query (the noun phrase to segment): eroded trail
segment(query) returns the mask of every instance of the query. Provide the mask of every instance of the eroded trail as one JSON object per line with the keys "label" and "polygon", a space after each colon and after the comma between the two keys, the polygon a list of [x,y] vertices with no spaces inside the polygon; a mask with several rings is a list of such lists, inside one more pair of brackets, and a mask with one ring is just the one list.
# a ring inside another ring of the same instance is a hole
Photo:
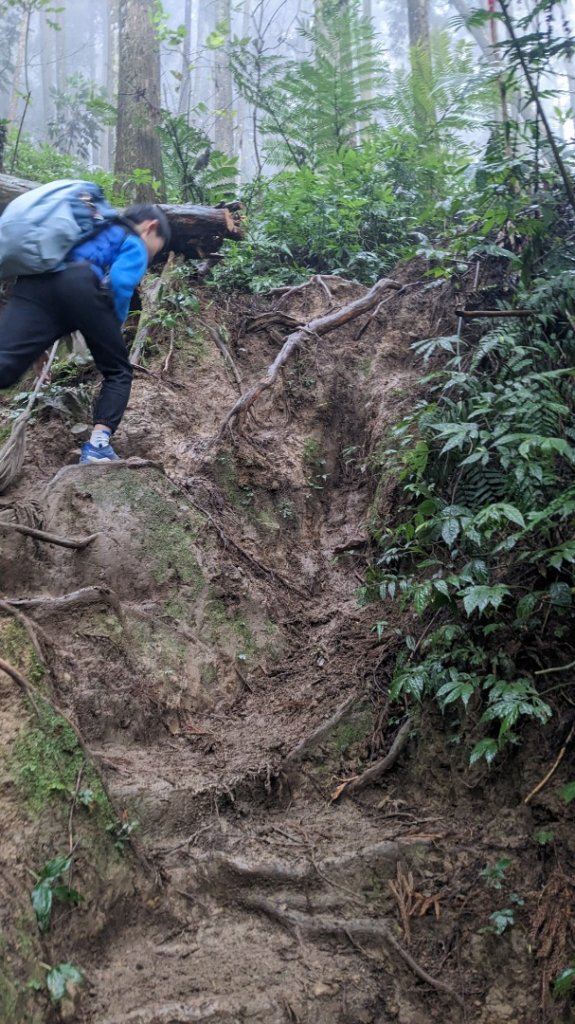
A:
{"label": "eroded trail", "polygon": [[[238,397],[238,374],[248,386],[263,375],[289,329],[364,291],[361,287],[332,281],[331,299],[321,282],[274,302],[219,309],[205,296],[202,332],[171,354],[169,373],[162,374],[165,352],[139,374],[117,447],[134,461],[115,467],[59,467],[74,460],[74,440],[54,419],[33,429],[43,440],[43,461],[29,459],[23,480],[2,502],[4,517],[56,534],[96,537],[78,551],[55,547],[20,534],[0,539],[1,594],[28,618],[51,677],[54,700],[75,720],[122,816],[126,834],[136,819],[140,861],[93,850],[78,844],[76,856],[86,902],[58,916],[50,940],[51,963],[74,955],[88,980],[68,1019],[94,1024],[185,1024],[192,1021],[324,1024],[534,1021],[537,982],[528,976],[525,936],[489,966],[489,938],[478,938],[475,881],[488,853],[523,846],[520,821],[510,827],[509,811],[472,806],[453,777],[448,796],[436,780],[450,769],[448,753],[410,745],[379,783],[332,802],[333,790],[388,753],[402,719],[389,720],[385,696],[396,635],[390,622],[381,640],[373,629],[375,611],[358,605],[357,590],[365,578],[369,522],[383,516],[394,500],[392,480],[374,490],[366,465],[386,443],[386,431],[415,400],[418,375],[410,360],[410,341],[451,330],[450,299],[425,290],[412,273],[411,286],[378,311],[310,343],[284,370],[281,382],[256,405],[242,432],[216,443],[219,425]],[[4,764],[1,802],[14,837],[3,850],[3,876],[18,880],[9,902],[12,914],[27,904],[26,858],[38,863],[59,851],[53,812],[24,820],[9,758]],[[15,744],[26,725],[25,705],[15,688],[0,678],[6,745]],[[236,370],[214,342],[214,330],[229,348]],[[30,655],[13,648],[11,656],[29,671]],[[0,608],[0,628],[13,628],[13,616]],[[14,965],[21,946],[13,935]]]}

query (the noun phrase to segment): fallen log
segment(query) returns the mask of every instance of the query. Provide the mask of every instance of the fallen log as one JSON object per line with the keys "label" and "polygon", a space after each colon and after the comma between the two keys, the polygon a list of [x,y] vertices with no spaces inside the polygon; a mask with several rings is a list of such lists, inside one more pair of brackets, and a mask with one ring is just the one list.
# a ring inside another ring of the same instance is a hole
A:
{"label": "fallen log", "polygon": [[[244,236],[241,214],[241,204],[232,202],[222,206],[210,207],[191,204],[174,205],[170,204],[158,204],[167,216],[172,232],[171,250],[187,259],[206,259],[219,250],[225,239],[241,240]],[[35,187],[38,183],[8,175],[0,175],[0,213],[11,200]]]}

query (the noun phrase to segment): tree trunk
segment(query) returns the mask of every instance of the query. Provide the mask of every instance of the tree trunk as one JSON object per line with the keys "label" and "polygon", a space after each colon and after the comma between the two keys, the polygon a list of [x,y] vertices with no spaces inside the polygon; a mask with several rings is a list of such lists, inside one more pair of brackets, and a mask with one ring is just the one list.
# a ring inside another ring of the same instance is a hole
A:
{"label": "tree trunk", "polygon": [[54,103],[52,95],[52,90],[55,84],[55,57],[56,53],[54,29],[49,27],[47,13],[40,13],[40,33],[42,62],[41,67],[42,95],[42,108],[44,128],[47,133],[49,123],[54,115]]}
{"label": "tree trunk", "polygon": [[152,181],[135,181],[134,200],[141,202],[154,201],[159,195],[163,198],[165,187],[160,143],[156,129],[161,116],[160,59],[158,42],[151,22],[152,0],[120,0],[119,89],[115,175],[133,180],[135,170],[142,169],[151,173]]}
{"label": "tree trunk", "polygon": [[189,121],[191,97],[191,44],[192,22],[192,0],[185,0],[184,20],[185,32],[182,55],[182,62],[180,86],[178,105],[178,115],[183,116]]}
{"label": "tree trunk", "polygon": [[25,73],[26,45],[29,26],[29,14],[24,11],[21,18],[19,31],[17,53],[16,58],[8,111],[8,119],[12,124],[16,123],[21,103],[23,86]]}
{"label": "tree trunk", "polygon": [[234,148],[233,136],[234,132],[232,109],[232,78],[227,49],[227,44],[230,38],[231,14],[231,0],[216,0],[216,23],[222,30],[226,37],[226,44],[215,49],[214,66],[215,106],[216,110],[214,140],[215,148],[229,156],[233,156]]}
{"label": "tree trunk", "polygon": [[410,61],[415,119],[422,130],[431,129],[435,122],[435,111],[433,101],[431,97],[433,84],[429,21],[429,0],[407,0],[409,46],[410,50]]}

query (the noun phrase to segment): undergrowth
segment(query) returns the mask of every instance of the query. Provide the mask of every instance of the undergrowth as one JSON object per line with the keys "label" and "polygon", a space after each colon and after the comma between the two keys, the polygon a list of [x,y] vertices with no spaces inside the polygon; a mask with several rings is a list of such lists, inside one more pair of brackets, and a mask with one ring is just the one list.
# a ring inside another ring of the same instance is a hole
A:
{"label": "undergrowth", "polygon": [[[489,764],[505,746],[518,743],[524,722],[546,723],[552,715],[545,675],[573,659],[574,599],[575,431],[573,427],[575,359],[575,276],[569,270],[550,280],[539,280],[522,302],[534,312],[528,321],[501,321],[475,342],[454,336],[417,342],[413,347],[425,363],[447,360],[423,378],[427,397],[392,430],[388,445],[379,452],[379,472],[398,475],[400,502],[395,524],[373,526],[378,553],[361,594],[363,600],[380,599],[385,607],[396,601],[422,623],[404,638],[390,687],[391,701],[413,705],[431,697],[451,721],[454,740],[469,746],[471,763],[484,758]],[[387,625],[383,617],[377,628],[384,634]]]}

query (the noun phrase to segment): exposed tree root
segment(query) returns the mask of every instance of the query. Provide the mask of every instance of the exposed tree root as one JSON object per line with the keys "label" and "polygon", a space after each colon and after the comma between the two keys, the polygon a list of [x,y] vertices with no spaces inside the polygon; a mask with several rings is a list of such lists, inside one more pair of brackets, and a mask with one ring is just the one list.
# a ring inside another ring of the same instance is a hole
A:
{"label": "exposed tree root", "polygon": [[294,930],[298,933],[306,932],[312,935],[338,935],[350,939],[369,939],[383,942],[391,946],[417,977],[437,990],[446,994],[463,1008],[464,1004],[462,997],[447,984],[429,974],[397,940],[386,923],[380,920],[365,918],[342,919],[308,915],[295,910],[291,910],[263,898],[250,897],[246,903],[250,908],[261,911],[281,924]]}
{"label": "exposed tree root", "polygon": [[23,627],[27,633],[34,649],[43,664],[48,666],[48,661],[45,648],[50,650],[52,646],[50,639],[46,633],[38,624],[34,623],[21,611],[7,601],[0,599],[0,610],[14,617]]}
{"label": "exposed tree root", "polygon": [[325,877],[325,872],[337,870],[346,871],[361,861],[374,865],[383,861],[395,865],[398,859],[405,855],[406,846],[414,845],[408,841],[383,841],[358,848],[342,855],[327,857],[320,861],[307,861],[301,864],[294,864],[271,860],[253,863],[215,851],[204,854],[197,851],[189,854],[194,863],[200,867],[204,881],[224,881],[228,884],[245,885],[250,889],[255,884],[269,885],[279,887],[286,885],[291,887],[315,883],[321,880],[334,884],[331,879]]}
{"label": "exposed tree root", "polygon": [[213,328],[204,320],[196,318],[198,323],[208,332],[214,343],[222,355],[225,362],[229,365],[241,395],[243,384],[242,379],[236,364],[232,357],[230,352],[224,341],[217,330]]}
{"label": "exposed tree root", "polygon": [[566,753],[567,749],[575,734],[575,723],[571,729],[564,744],[559,753],[554,763],[541,780],[529,793],[524,799],[524,803],[527,804],[532,800],[534,796],[544,788],[553,776],[561,763]]}
{"label": "exposed tree root", "polygon": [[14,599],[4,598],[5,603],[17,608],[37,609],[48,614],[67,611],[74,607],[82,607],[94,604],[107,604],[115,613],[122,624],[124,620],[123,611],[120,600],[110,588],[93,586],[83,588],[61,596],[44,595],[36,597]]}
{"label": "exposed tree root", "polygon": [[0,531],[13,532],[28,536],[45,543],[72,549],[82,550],[94,541],[101,534],[97,533],[81,538],[71,538],[53,534],[21,524],[8,522],[0,519]]}
{"label": "exposed tree root", "polygon": [[286,756],[283,763],[284,768],[294,764],[307,754],[313,747],[327,736],[340,722],[347,715],[350,710],[361,698],[353,694],[336,710],[332,716],[321,724],[311,733],[296,745]]}
{"label": "exposed tree root", "polygon": [[344,793],[355,793],[375,782],[379,781],[380,777],[394,765],[407,743],[412,726],[411,719],[407,719],[403,724],[397,734],[387,755],[382,759],[373,764],[360,775],[338,786],[332,794],[332,800],[336,800]]}
{"label": "exposed tree root", "polygon": [[[41,721],[39,703],[43,702],[49,706],[54,714],[62,718],[72,730],[83,753],[87,762],[91,765],[100,782],[103,790],[118,821],[122,821],[122,809],[118,806],[107,785],[106,781],[93,756],[87,746],[79,729],[73,721],[52,699],[41,693],[32,685],[24,675],[0,657],[0,670],[10,677],[18,685],[33,707],[37,718]],[[134,853],[139,863],[148,874],[155,873],[139,842],[132,836],[128,836]]]}
{"label": "exposed tree root", "polygon": [[370,310],[380,301],[381,294],[388,289],[400,290],[402,286],[393,280],[384,278],[379,281],[362,297],[332,312],[312,320],[306,325],[290,335],[263,378],[241,396],[226,416],[221,426],[219,434],[221,438],[232,422],[242,413],[246,412],[265,390],[269,389],[275,382],[279,372],[290,356],[304,341],[314,336],[320,336]]}

